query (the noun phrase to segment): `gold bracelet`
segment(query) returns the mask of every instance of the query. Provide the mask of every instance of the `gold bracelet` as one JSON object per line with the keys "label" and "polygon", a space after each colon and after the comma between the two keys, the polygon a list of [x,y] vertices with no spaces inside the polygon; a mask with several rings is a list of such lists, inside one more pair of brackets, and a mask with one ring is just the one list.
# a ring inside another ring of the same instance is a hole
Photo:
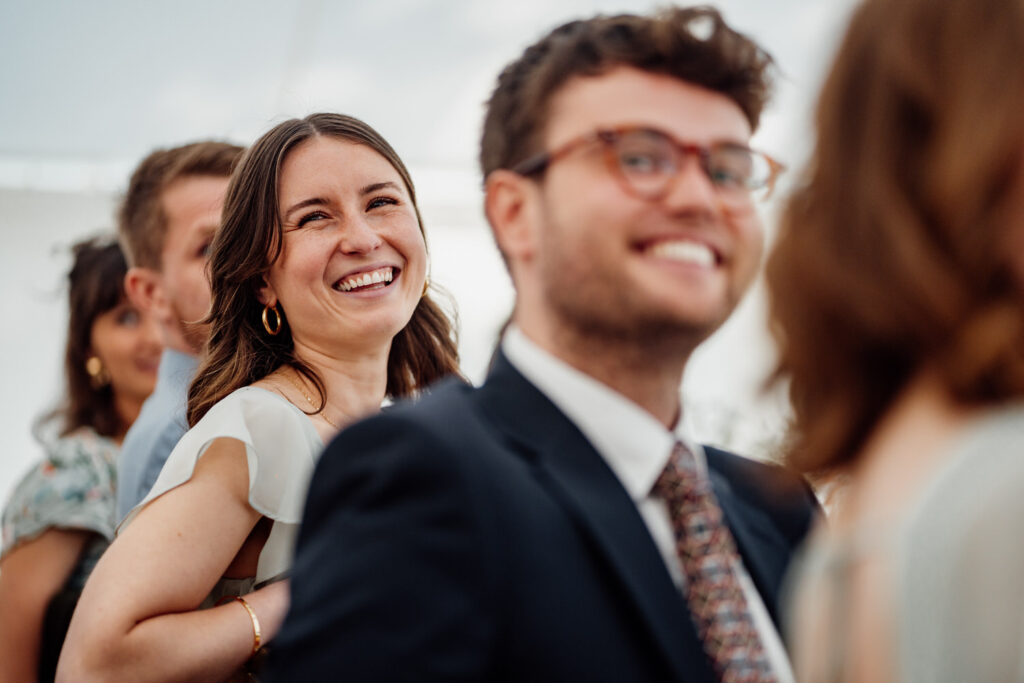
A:
{"label": "gold bracelet", "polygon": [[247,611],[252,623],[254,635],[253,646],[250,656],[254,655],[259,651],[261,644],[261,630],[259,621],[255,612],[249,604],[241,596],[234,596],[234,600],[238,601],[245,609]]}

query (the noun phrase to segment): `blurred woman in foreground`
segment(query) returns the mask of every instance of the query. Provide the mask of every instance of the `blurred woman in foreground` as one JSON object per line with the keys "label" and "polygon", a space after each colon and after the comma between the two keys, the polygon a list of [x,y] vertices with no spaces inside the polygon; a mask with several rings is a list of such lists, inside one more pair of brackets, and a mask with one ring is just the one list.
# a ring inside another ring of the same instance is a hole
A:
{"label": "blurred woman in foreground", "polygon": [[70,316],[65,353],[65,402],[43,422],[43,427],[56,427],[43,433],[44,458],[27,473],[14,490],[3,511],[3,549],[0,558],[0,681],[52,681],[60,649],[79,593],[95,563],[114,536],[115,462],[120,443],[154,385],[161,347],[155,323],[131,306],[123,292],[126,262],[116,241],[91,239],[73,247],[74,261],[68,277]]}
{"label": "blurred woman in foreground", "polygon": [[151,493],[132,512],[86,587],[61,660],[60,678],[67,681],[223,680],[236,673],[276,634],[287,607],[286,577],[309,478],[323,445],[342,426],[380,409],[383,398],[409,396],[458,367],[450,321],[428,295],[426,246],[411,178],[395,151],[366,123],[338,114],[317,114],[277,125],[252,146],[233,175],[211,257],[212,325],[208,354],[189,392],[189,421],[193,426],[172,452]]}
{"label": "blurred woman in foreground", "polygon": [[820,530],[797,576],[792,642],[799,681],[1024,681],[1024,549],[1018,529],[1024,514],[1024,27],[1024,4],[1019,0],[868,0],[857,10],[819,102],[817,143],[804,184],[790,199],[768,273],[774,329],[781,348],[780,376],[789,376],[798,434],[789,460],[807,473],[849,476],[849,485],[828,532]]}

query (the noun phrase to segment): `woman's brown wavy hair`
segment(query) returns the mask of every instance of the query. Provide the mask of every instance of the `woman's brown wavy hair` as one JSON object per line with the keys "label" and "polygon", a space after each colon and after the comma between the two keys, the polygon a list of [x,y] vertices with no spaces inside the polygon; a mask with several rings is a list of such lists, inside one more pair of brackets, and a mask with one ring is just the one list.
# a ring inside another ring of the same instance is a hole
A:
{"label": "woman's brown wavy hair", "polygon": [[[318,136],[330,136],[369,147],[387,159],[402,178],[411,199],[422,232],[422,222],[417,205],[414,187],[407,169],[392,147],[372,128],[358,119],[340,114],[322,113],[285,121],[267,132],[246,152],[232,176],[226,196],[222,222],[214,240],[209,265],[212,295],[211,311],[206,321],[212,325],[206,355],[189,390],[188,421],[193,426],[215,403],[237,389],[261,379],[282,365],[290,366],[310,380],[318,390],[321,411],[326,400],[323,382],[314,370],[296,357],[286,312],[282,312],[280,333],[272,337],[264,330],[261,317],[263,308],[256,296],[272,263],[280,256],[282,241],[278,195],[280,168],[290,152],[305,141]],[[406,397],[445,375],[458,374],[458,355],[452,322],[428,294],[421,298],[408,325],[393,338],[388,361],[386,394],[393,398]]]}
{"label": "woman's brown wavy hair", "polygon": [[59,436],[65,436],[84,426],[89,427],[102,436],[116,438],[124,434],[130,425],[124,423],[117,411],[113,386],[109,383],[99,387],[95,387],[85,368],[87,360],[91,355],[93,325],[99,316],[113,309],[126,300],[123,284],[127,269],[126,260],[118,243],[111,235],[82,240],[72,246],[73,264],[67,276],[69,316],[64,356],[64,372],[65,394],[60,405],[43,416],[36,426],[37,432],[52,420],[56,421]]}
{"label": "woman's brown wavy hair", "polygon": [[1021,271],[1024,226],[1022,164],[1024,157],[1024,4],[1019,0],[869,0],[857,9],[817,105],[817,143],[800,185],[784,208],[779,239],[767,267],[772,329],[781,353],[774,378],[789,378],[796,425],[789,461],[802,471],[823,475],[852,460],[908,380],[924,367],[935,369],[953,399],[965,405],[995,403],[1024,394],[1024,306]]}

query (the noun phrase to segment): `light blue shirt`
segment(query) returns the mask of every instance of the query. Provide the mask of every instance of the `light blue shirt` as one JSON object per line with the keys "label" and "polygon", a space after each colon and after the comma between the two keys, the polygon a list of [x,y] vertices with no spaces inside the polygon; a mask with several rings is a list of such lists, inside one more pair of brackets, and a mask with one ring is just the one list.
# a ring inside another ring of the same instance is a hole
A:
{"label": "light blue shirt", "polygon": [[157,479],[168,456],[187,429],[186,409],[188,388],[198,367],[198,358],[165,347],[162,354],[155,389],[143,404],[139,415],[125,436],[117,462],[117,520],[121,521],[147,494]]}

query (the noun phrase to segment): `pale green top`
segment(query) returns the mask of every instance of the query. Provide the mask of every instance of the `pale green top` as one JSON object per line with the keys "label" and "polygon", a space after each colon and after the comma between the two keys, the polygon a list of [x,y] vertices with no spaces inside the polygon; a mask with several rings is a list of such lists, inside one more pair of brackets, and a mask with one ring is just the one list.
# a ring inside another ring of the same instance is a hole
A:
{"label": "pale green top", "polygon": [[793,624],[790,633],[818,633],[812,644],[789,638],[799,663],[801,647],[824,648],[823,671],[797,671],[802,683],[833,683],[847,680],[846,625],[843,615],[850,609],[846,576],[860,560],[884,556],[893,585],[890,613],[895,629],[896,669],[890,679],[910,683],[972,683],[1024,681],[1024,545],[1020,529],[1024,514],[1024,404],[989,411],[950,443],[949,453],[898,525],[882,528],[860,528],[857,533],[839,538],[826,533],[816,533],[793,566],[789,579],[789,619],[805,619],[809,623]]}

